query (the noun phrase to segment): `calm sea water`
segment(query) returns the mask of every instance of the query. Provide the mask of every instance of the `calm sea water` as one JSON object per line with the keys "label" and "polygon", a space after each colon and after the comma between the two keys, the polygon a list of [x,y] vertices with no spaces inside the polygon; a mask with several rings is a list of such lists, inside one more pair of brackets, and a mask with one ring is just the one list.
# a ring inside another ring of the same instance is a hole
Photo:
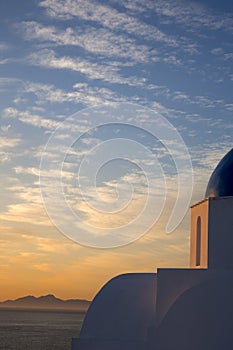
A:
{"label": "calm sea water", "polygon": [[85,314],[86,313],[80,311],[46,310],[15,310],[10,309],[4,310],[0,309],[0,350],[70,350],[71,346],[71,337],[78,337]]}

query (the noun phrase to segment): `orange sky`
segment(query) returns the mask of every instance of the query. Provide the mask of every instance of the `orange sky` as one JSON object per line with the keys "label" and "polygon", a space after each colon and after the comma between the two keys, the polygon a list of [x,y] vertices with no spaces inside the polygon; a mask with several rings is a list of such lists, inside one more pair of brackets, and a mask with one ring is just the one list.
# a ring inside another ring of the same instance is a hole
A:
{"label": "orange sky", "polygon": [[[148,233],[142,238],[126,246],[113,249],[97,249],[85,247],[73,242],[64,236],[55,227],[33,224],[34,223],[2,220],[1,231],[1,266],[0,273],[1,283],[0,300],[15,298],[30,294],[37,296],[50,293],[62,298],[84,298],[91,299],[102,285],[112,277],[120,273],[140,271],[148,272],[155,271],[157,267],[180,266],[188,266],[189,237],[187,224],[188,216],[183,225],[170,236],[161,231],[162,220]],[[47,216],[44,212],[44,221]]]}

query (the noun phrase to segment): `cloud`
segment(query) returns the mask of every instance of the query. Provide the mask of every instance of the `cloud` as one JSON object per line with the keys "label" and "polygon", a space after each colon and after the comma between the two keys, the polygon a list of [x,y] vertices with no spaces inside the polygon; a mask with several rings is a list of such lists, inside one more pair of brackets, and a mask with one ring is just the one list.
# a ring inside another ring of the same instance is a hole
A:
{"label": "cloud", "polygon": [[[178,0],[180,1],[168,0],[166,2],[163,0],[159,0],[155,1],[149,0],[148,2],[150,3],[151,9],[155,11],[157,15],[161,16],[161,20],[163,19],[168,23],[176,23],[185,27],[190,30],[204,29],[215,30],[222,30],[228,32],[233,32],[233,20],[231,14],[223,13],[219,13],[216,11],[211,10],[211,8],[200,3],[192,1]],[[145,0],[143,4],[147,4]]]}
{"label": "cloud", "polygon": [[231,53],[225,53],[224,55],[224,59],[227,60],[233,60],[233,52],[229,52]]}
{"label": "cloud", "polygon": [[37,204],[22,202],[24,203],[12,204],[7,205],[7,209],[6,211],[1,213],[0,215],[0,219],[4,221],[15,222],[26,224],[30,224],[38,226],[44,226],[48,227],[52,226],[52,224],[46,214],[44,208],[43,208]]}
{"label": "cloud", "polygon": [[11,125],[9,124],[5,125],[2,125],[1,127],[1,131],[5,134],[7,134],[9,130],[11,127]]}
{"label": "cloud", "polygon": [[[202,177],[203,175],[203,168],[209,171],[209,172],[213,171],[219,162],[223,157],[232,147],[231,143],[222,141],[223,142],[214,143],[210,144],[207,146],[197,146],[193,148],[192,153],[192,158],[194,162],[194,163],[198,170],[202,171]],[[200,152],[202,156],[200,158]],[[209,174],[207,174],[207,179]]]}
{"label": "cloud", "polygon": [[9,160],[10,154],[6,153],[9,151],[15,148],[20,145],[21,141],[21,139],[17,137],[13,137],[1,136],[0,139],[0,151],[3,158],[3,160],[1,157],[1,161],[5,161]]}
{"label": "cloud", "polygon": [[21,111],[15,108],[9,107],[3,110],[3,117],[7,119],[8,118],[15,118],[26,124],[32,125],[36,127],[44,128],[50,130],[55,130],[60,124],[60,122],[52,119],[49,119],[39,115],[33,114],[28,111]]}
{"label": "cloud", "polygon": [[59,235],[55,236],[55,238],[53,234],[53,238],[51,235],[46,237],[27,234],[23,234],[22,237],[24,241],[33,245],[36,252],[41,253],[65,254],[70,254],[68,253],[72,251],[76,251],[81,247],[73,244],[73,242]]}
{"label": "cloud", "polygon": [[4,59],[0,59],[0,65],[8,64],[10,61],[10,59],[6,58]]}
{"label": "cloud", "polygon": [[219,47],[220,48],[215,48],[211,50],[211,53],[214,55],[218,56],[223,54],[224,53],[223,49]]}
{"label": "cloud", "polygon": [[[80,83],[74,84],[73,89],[70,91],[59,89],[52,85],[38,83],[26,82],[22,93],[26,94],[33,93],[37,98],[37,103],[41,104],[50,103],[56,104],[69,103],[80,104],[83,106],[89,106],[105,104],[110,104],[116,102],[124,102],[128,100],[107,88],[96,87],[92,86],[92,87],[85,83]],[[34,112],[35,107],[33,111],[27,110],[21,110],[11,107],[6,107],[2,113],[2,117],[7,120],[16,119],[22,122],[22,123],[47,130],[53,131],[54,130],[62,125],[62,119],[66,116],[57,116],[53,118],[49,118]],[[65,129],[68,131],[76,131],[76,127],[79,132],[85,131],[86,129],[85,125],[81,125],[82,121],[77,126],[71,123],[65,123]],[[7,145],[7,139],[2,139],[2,144]],[[41,110],[39,107],[39,113]],[[43,108],[41,112],[44,112]],[[0,148],[1,150],[1,142],[0,144]]]}
{"label": "cloud", "polygon": [[12,157],[14,154],[15,149],[20,145],[22,141],[19,137],[15,137],[5,136],[10,126],[8,125],[4,126],[4,124],[1,128],[3,135],[0,135],[0,165],[1,163],[3,164],[11,161]]}
{"label": "cloud", "polygon": [[15,108],[11,107],[7,107],[9,108],[5,108],[2,113],[2,117],[5,119],[18,117],[17,116],[18,112]]}
{"label": "cloud", "polygon": [[119,11],[112,7],[99,3],[101,2],[86,0],[85,2],[81,0],[71,0],[65,3],[60,0],[44,0],[39,3],[40,6],[45,8],[49,16],[64,20],[68,20],[77,17],[87,21],[91,21],[111,30],[122,32],[139,36],[147,40],[151,40],[166,43],[166,44],[174,47],[178,46],[177,40],[173,37],[167,35],[154,26],[143,22],[136,18]]}
{"label": "cloud", "polygon": [[33,264],[32,267],[36,270],[44,272],[51,272],[51,264],[44,263],[41,263],[37,264]]}
{"label": "cloud", "polygon": [[59,89],[52,85],[37,83],[27,82],[24,89],[25,93],[32,93],[36,95],[39,103],[51,102],[52,103],[58,103],[60,104],[66,102],[78,104],[81,103],[81,104],[89,106],[102,104],[107,102],[109,103],[115,101],[126,101],[121,96],[109,89],[104,87],[99,87],[91,86],[86,83],[78,83],[74,84],[71,91],[66,91],[62,89]]}
{"label": "cloud", "polygon": [[[43,42],[53,43],[59,46],[77,46],[81,47],[92,54],[105,57],[118,59],[117,65],[131,65],[135,63],[145,63],[150,61],[154,62],[159,60],[156,56],[156,51],[149,46],[144,45],[137,43],[136,39],[121,34],[117,34],[108,29],[102,28],[97,29],[90,26],[78,27],[76,29],[68,27],[64,30],[60,30],[54,26],[46,26],[34,21],[29,22],[24,22],[20,24],[20,27],[23,31],[24,37],[30,40],[39,40]],[[123,60],[120,63],[119,59]]]}
{"label": "cloud", "polygon": [[134,77],[125,77],[119,74],[119,68],[113,65],[106,64],[104,65],[92,62],[82,58],[74,58],[67,56],[57,57],[53,50],[44,49],[40,51],[30,54],[28,58],[29,63],[35,66],[41,66],[50,69],[72,70],[90,79],[95,80],[102,80],[109,83],[114,84],[126,84],[132,86],[142,86],[146,83],[146,79]]}
{"label": "cloud", "polygon": [[2,150],[8,148],[13,148],[19,145],[20,141],[20,139],[19,138],[15,138],[1,137],[0,140],[0,150]]}
{"label": "cloud", "polygon": [[17,84],[19,83],[23,84],[23,81],[19,79],[10,77],[0,77],[0,85],[2,86],[9,85],[17,83]]}
{"label": "cloud", "polygon": [[[9,47],[9,45],[5,42],[1,42],[0,40],[0,51],[2,54],[6,52],[4,51],[8,51]],[[9,63],[11,60],[11,59],[7,57],[3,58],[4,57],[0,58],[0,65],[4,65]]]}
{"label": "cloud", "polygon": [[9,45],[5,42],[0,42],[0,51],[4,51],[9,49]]}
{"label": "cloud", "polygon": [[0,151],[0,163],[4,164],[5,163],[9,162],[11,159],[11,157],[9,153],[3,152]]}
{"label": "cloud", "polygon": [[174,65],[178,66],[182,65],[182,60],[175,55],[165,55],[164,59],[163,57],[163,62]]}
{"label": "cloud", "polygon": [[[168,89],[162,91],[161,92],[165,94],[167,98],[187,104],[192,105],[196,105],[202,108],[215,108],[220,106],[225,108],[225,104],[223,99],[212,99],[208,96],[204,95],[189,95],[187,92],[183,91],[176,91],[174,90],[172,91]],[[195,119],[191,118],[186,118],[188,119],[192,122],[195,122]]]}
{"label": "cloud", "polygon": [[[133,183],[134,187],[134,191],[132,197],[128,187],[125,183],[119,184],[114,181],[110,181],[101,186],[96,187],[98,188],[89,188],[84,197],[81,195],[77,196],[76,192],[75,189],[70,189],[69,194],[73,192],[73,196],[67,196],[74,199],[69,201],[74,209],[81,217],[84,223],[97,228],[113,228],[128,224],[138,216],[143,209],[147,198],[147,192],[142,184]],[[100,202],[107,204],[108,208],[106,212],[97,209]],[[111,213],[111,210],[116,209],[119,205],[123,209],[119,209],[115,212]],[[120,202],[118,197],[120,191],[121,195]],[[129,235],[132,234],[129,227]],[[129,181],[128,180],[121,179],[121,181]],[[91,230],[92,233],[95,234],[93,230]],[[138,177],[136,180],[139,181]],[[128,200],[129,204],[127,205]]]}
{"label": "cloud", "polygon": [[5,188],[8,194],[9,204],[7,200],[5,208],[1,210],[0,216],[0,220],[3,222],[20,223],[24,225],[30,224],[38,226],[42,226],[51,227],[52,225],[48,217],[43,205],[41,197],[40,188],[32,182],[27,181],[25,185],[22,185],[23,181],[19,181],[19,174],[31,174],[29,170],[24,172],[22,167],[22,169],[16,167],[15,171],[18,177],[16,182],[12,184],[6,183]]}
{"label": "cloud", "polygon": [[[226,104],[225,106],[227,110],[233,111],[233,104]],[[232,80],[233,80],[233,79],[232,78]]]}

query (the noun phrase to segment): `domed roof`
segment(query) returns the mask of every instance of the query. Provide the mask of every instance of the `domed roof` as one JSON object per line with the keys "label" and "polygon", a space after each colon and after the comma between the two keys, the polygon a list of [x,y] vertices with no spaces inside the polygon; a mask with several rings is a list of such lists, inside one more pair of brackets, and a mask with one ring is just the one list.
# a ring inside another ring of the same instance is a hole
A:
{"label": "domed roof", "polygon": [[233,147],[224,157],[219,163],[212,174],[209,181],[206,191],[206,198],[209,197],[218,197],[233,196]]}

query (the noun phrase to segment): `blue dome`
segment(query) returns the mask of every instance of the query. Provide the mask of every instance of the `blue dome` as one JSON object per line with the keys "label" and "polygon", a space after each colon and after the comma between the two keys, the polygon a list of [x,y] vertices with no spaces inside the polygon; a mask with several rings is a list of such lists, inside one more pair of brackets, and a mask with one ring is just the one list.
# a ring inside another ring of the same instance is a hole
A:
{"label": "blue dome", "polygon": [[218,197],[233,196],[233,147],[224,157],[217,166],[210,178],[206,191],[206,198],[209,197]]}

